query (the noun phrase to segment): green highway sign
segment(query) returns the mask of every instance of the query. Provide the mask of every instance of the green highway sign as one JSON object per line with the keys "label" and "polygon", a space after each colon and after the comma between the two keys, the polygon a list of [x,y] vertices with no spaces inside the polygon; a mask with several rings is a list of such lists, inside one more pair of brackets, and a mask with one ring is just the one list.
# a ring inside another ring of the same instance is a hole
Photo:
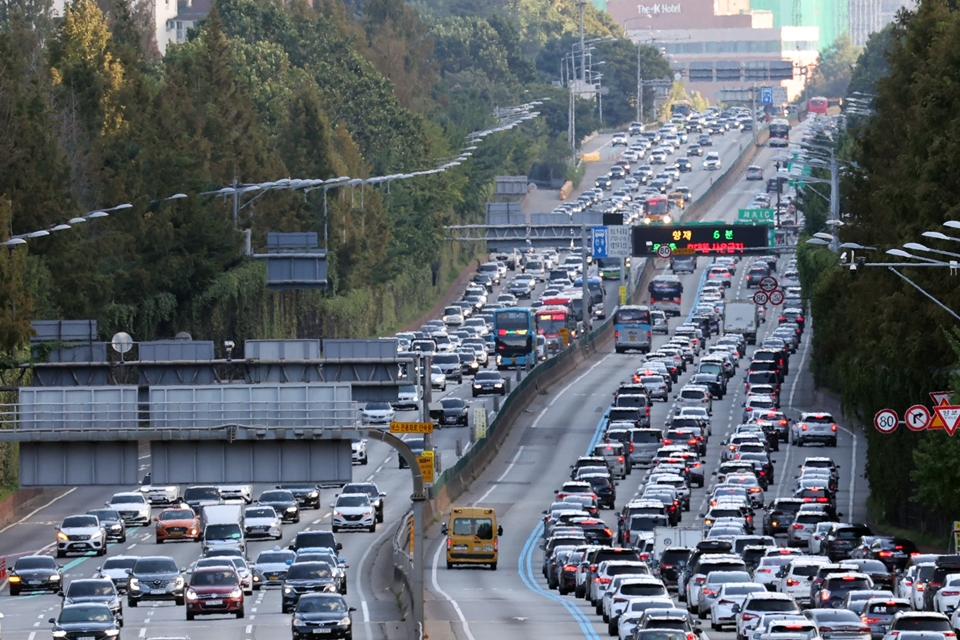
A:
{"label": "green highway sign", "polygon": [[762,221],[766,222],[773,221],[775,217],[775,213],[774,209],[766,208],[762,208],[758,209],[738,209],[738,221]]}

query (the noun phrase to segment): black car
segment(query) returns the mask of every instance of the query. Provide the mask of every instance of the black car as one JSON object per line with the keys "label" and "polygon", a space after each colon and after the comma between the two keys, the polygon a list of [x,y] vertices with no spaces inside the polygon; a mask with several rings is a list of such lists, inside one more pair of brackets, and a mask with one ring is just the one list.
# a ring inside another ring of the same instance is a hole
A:
{"label": "black car", "polygon": [[[407,437],[402,440],[411,450],[414,455],[419,456],[421,455],[425,447],[425,443],[424,439],[421,435],[420,437]],[[409,468],[409,466],[404,458],[398,454],[399,466],[400,469]]]}
{"label": "black car", "polygon": [[593,492],[597,497],[598,503],[601,508],[615,509],[616,493],[615,484],[607,475],[583,475],[580,480],[588,482],[593,486]]}
{"label": "black car", "polygon": [[270,506],[274,508],[276,512],[280,517],[282,522],[298,523],[300,520],[299,503],[292,491],[281,489],[276,490],[266,491],[260,495],[257,504],[264,506]]}
{"label": "black car", "polygon": [[834,526],[828,534],[823,544],[823,551],[832,562],[848,558],[856,543],[863,536],[868,536],[873,534],[869,527],[863,524],[845,524]]}
{"label": "black car", "polygon": [[595,182],[595,186],[602,189],[609,190],[612,188],[612,179],[608,176],[604,175],[597,178]]}
{"label": "black car", "polygon": [[61,568],[50,555],[30,555],[18,558],[14,566],[10,571],[8,577],[8,582],[11,596],[18,596],[21,592],[38,591],[46,591],[59,592],[62,586],[62,573]]}
{"label": "black car", "polygon": [[315,531],[302,531],[296,534],[293,542],[289,545],[289,549],[295,551],[302,548],[328,548],[337,551],[342,550],[342,544],[337,542],[332,531],[327,531],[317,530]]}
{"label": "black car", "polygon": [[171,557],[163,556],[146,556],[139,558],[130,571],[127,592],[127,605],[133,608],[137,607],[140,601],[152,600],[173,601],[179,606],[185,606],[184,594],[185,583],[180,570],[175,562]]}
{"label": "black car", "polygon": [[685,547],[669,547],[663,551],[659,560],[656,571],[660,578],[668,589],[676,589],[679,577],[685,568],[689,557],[692,550]]}
{"label": "black car", "polygon": [[367,495],[371,504],[374,506],[376,514],[376,521],[382,523],[384,520],[384,500],[386,493],[381,492],[376,484],[368,482],[362,483],[349,483],[342,488],[341,492],[345,494],[352,493],[361,493]]}
{"label": "black car", "polygon": [[713,397],[717,399],[722,399],[726,392],[727,385],[727,381],[726,377],[709,373],[697,373],[692,376],[691,384],[702,385],[706,386]]}
{"label": "black car", "polygon": [[689,158],[684,157],[680,157],[675,161],[675,165],[681,173],[690,172],[692,171],[692,164]]}
{"label": "black car", "polygon": [[506,394],[505,381],[502,376],[498,371],[485,371],[483,372],[478,372],[473,381],[472,390],[473,397],[477,397],[481,395],[498,394],[502,396]]}
{"label": "black car", "polygon": [[604,521],[598,518],[583,517],[581,518],[575,518],[570,521],[570,526],[580,527],[589,543],[599,545],[613,546],[613,532]]}
{"label": "black car", "polygon": [[87,515],[97,516],[106,533],[107,540],[115,540],[122,543],[126,541],[126,525],[118,512],[113,509],[95,509],[87,511]]}
{"label": "black car", "polygon": [[300,509],[320,509],[320,490],[317,485],[308,483],[302,484],[281,484],[275,488],[288,491],[293,494],[298,504]]}
{"label": "black car", "polygon": [[342,596],[329,594],[304,594],[299,600],[294,611],[292,626],[292,634],[293,640],[301,640],[307,638],[316,638],[318,633],[324,633],[323,637],[352,639],[352,618],[350,614],[356,608],[347,606]]}
{"label": "black car", "polygon": [[120,626],[123,626],[123,616],[122,603],[114,583],[108,578],[101,579],[79,579],[71,581],[65,592],[61,591],[60,594],[63,598],[62,606],[82,604],[100,604],[105,605],[110,609]]}
{"label": "black car", "polygon": [[792,525],[796,513],[804,502],[802,499],[781,498],[776,500],[770,505],[765,514],[763,524],[763,535],[774,535],[787,532],[787,527]]}
{"label": "black car", "polygon": [[59,640],[78,640],[82,638],[93,638],[98,639],[119,636],[120,626],[110,608],[102,604],[76,604],[64,606],[61,610],[58,617],[48,619],[53,626],[53,637]]}
{"label": "black car", "polygon": [[435,414],[440,426],[468,426],[468,407],[464,400],[459,398],[448,397],[441,400],[438,409]]}
{"label": "black car", "polygon": [[710,135],[705,134],[699,136],[697,140],[697,144],[701,147],[706,147],[713,146],[712,140]]}
{"label": "black car", "polygon": [[308,593],[317,593],[336,594],[339,588],[338,579],[330,565],[323,562],[304,562],[291,564],[286,576],[282,589],[282,597],[281,610],[284,614],[293,611],[296,607],[301,596]]}
{"label": "black car", "polygon": [[222,504],[222,498],[220,490],[217,486],[190,486],[184,492],[182,498],[182,502],[187,504],[194,512],[199,515],[203,506]]}
{"label": "black car", "polygon": [[909,539],[885,536],[874,539],[861,557],[871,558],[881,561],[891,570],[898,569],[902,570],[912,555],[920,552],[915,543]]}

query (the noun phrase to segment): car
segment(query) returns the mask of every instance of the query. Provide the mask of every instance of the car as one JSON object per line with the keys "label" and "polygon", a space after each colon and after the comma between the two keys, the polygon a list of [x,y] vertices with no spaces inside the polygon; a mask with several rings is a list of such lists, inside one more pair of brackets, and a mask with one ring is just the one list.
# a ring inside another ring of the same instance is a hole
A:
{"label": "car", "polygon": [[336,502],[330,505],[333,510],[332,517],[332,529],[334,533],[342,529],[359,529],[364,528],[370,532],[376,532],[376,512],[366,493],[358,493],[352,494],[342,493],[337,496]]}
{"label": "car", "polygon": [[123,626],[123,616],[122,603],[115,585],[109,578],[95,578],[93,579],[78,579],[72,580],[65,590],[61,592],[63,598],[62,606],[81,604],[102,604],[108,607],[121,627]]}
{"label": "car", "polygon": [[262,492],[257,501],[257,505],[273,507],[277,514],[279,514],[282,522],[298,523],[300,520],[300,513],[299,504],[292,492],[288,490],[277,489]]}
{"label": "car", "polygon": [[158,545],[171,540],[189,540],[195,542],[199,542],[202,536],[199,517],[192,509],[180,507],[181,508],[170,508],[162,510],[155,519],[155,540]]}
{"label": "car", "polygon": [[436,419],[438,427],[451,426],[455,427],[460,426],[466,427],[469,423],[468,417],[469,413],[469,407],[462,398],[448,397],[442,399],[439,403],[439,407],[436,411]]}
{"label": "car", "polygon": [[501,374],[497,371],[485,371],[483,372],[478,372],[473,381],[472,388],[472,393],[473,397],[477,397],[481,395],[495,395],[506,396],[506,386],[505,381]]}
{"label": "car", "polygon": [[126,593],[129,576],[127,571],[132,569],[138,557],[118,555],[110,557],[105,559],[102,565],[98,567],[92,578],[99,578],[108,579],[113,582],[118,592],[122,594]]}
{"label": "car", "polygon": [[105,503],[107,507],[117,511],[123,520],[129,524],[146,525],[150,523],[152,515],[151,506],[142,493],[138,492],[122,492],[113,495],[110,501]]}
{"label": "car", "polygon": [[351,440],[351,457],[353,465],[367,465],[368,461],[367,446],[366,448],[367,440],[365,439]]}
{"label": "car", "polygon": [[[395,411],[389,402],[367,402],[360,411],[362,423],[370,425],[379,424],[388,424],[394,419]],[[438,358],[443,356],[437,355]]]}
{"label": "car", "polygon": [[855,571],[848,571],[837,573],[831,573],[824,578],[816,597],[811,599],[811,608],[841,608],[847,595],[852,591],[871,590],[874,586],[868,575]]}
{"label": "car", "polygon": [[705,155],[702,165],[705,170],[717,170],[721,169],[722,165],[719,153],[715,152],[710,152]]}
{"label": "car", "polygon": [[[421,455],[425,447],[423,436],[409,436],[402,439],[409,448],[417,456]],[[408,465],[403,456],[398,455],[400,469],[408,468]]]}
{"label": "car", "polygon": [[243,524],[244,522],[244,535],[248,538],[256,538],[263,537],[278,540],[283,537],[282,522],[275,509],[271,506],[266,506],[259,505],[247,507],[244,511]]}
{"label": "car", "polygon": [[320,488],[314,483],[307,482],[305,483],[286,483],[276,486],[277,489],[288,490],[293,494],[302,510],[307,509],[320,509]]}
{"label": "car", "polygon": [[107,605],[98,603],[68,604],[62,607],[57,617],[52,617],[47,621],[53,625],[52,636],[56,639],[63,639],[76,640],[80,638],[115,638],[119,636],[121,625]]}
{"label": "car", "polygon": [[336,594],[338,590],[338,579],[331,567],[326,562],[303,562],[291,564],[283,584],[281,599],[281,613],[289,613],[295,609],[301,596],[312,593]]}
{"label": "car", "polygon": [[715,631],[721,631],[723,626],[736,624],[736,612],[750,594],[765,592],[766,588],[761,583],[749,582],[731,582],[720,584],[712,605],[709,609],[709,617],[711,621],[711,628]]}
{"label": "car", "polygon": [[233,614],[237,618],[244,618],[244,591],[241,585],[240,576],[232,565],[215,566],[199,568],[191,574],[189,585],[185,592],[186,620],[192,620],[198,615]]}
{"label": "car", "polygon": [[349,483],[341,489],[343,494],[356,494],[361,493],[367,495],[376,512],[376,518],[377,522],[384,522],[384,500],[388,494],[380,491],[377,485],[371,482],[362,482],[360,483]]}
{"label": "car", "polygon": [[180,488],[176,485],[167,485],[157,486],[151,484],[152,474],[149,473],[145,475],[140,484],[139,491],[144,494],[151,505],[166,505],[181,504]]}
{"label": "car", "polygon": [[167,556],[144,556],[137,559],[129,573],[129,577],[127,593],[127,607],[136,608],[141,601],[174,601],[177,606],[184,606],[185,582],[175,561]]}
{"label": "car", "polygon": [[62,587],[63,577],[61,568],[50,555],[26,555],[18,558],[8,575],[8,583],[11,596],[18,596],[23,592],[50,591],[55,593],[60,591]]}
{"label": "car", "polygon": [[855,613],[846,609],[811,609],[804,612],[805,616],[815,624],[823,640],[871,640],[871,628],[868,623]]}
{"label": "car", "polygon": [[432,367],[438,368],[443,374],[445,378],[445,382],[455,382],[459,384],[463,382],[463,369],[460,356],[456,353],[444,353],[434,356]]}
{"label": "car", "polygon": [[831,447],[836,447],[838,438],[838,426],[830,413],[822,412],[802,412],[800,418],[794,424],[791,430],[793,444],[803,446],[809,442],[819,442]]}
{"label": "car", "polygon": [[682,173],[690,172],[693,170],[693,166],[690,160],[686,157],[680,157],[675,161],[675,165],[678,170]]}
{"label": "car", "polygon": [[293,611],[292,628],[292,634],[293,640],[304,640],[317,637],[318,631],[322,629],[323,637],[352,639],[352,619],[351,612],[355,611],[355,607],[348,607],[342,596],[327,593],[317,594],[312,593],[303,595],[298,601]]}
{"label": "car", "polygon": [[927,611],[905,611],[895,615],[883,637],[884,640],[899,640],[903,635],[913,632],[924,632],[925,637],[927,632],[941,633],[949,639],[957,638],[955,632],[951,626],[950,619],[943,614]]}
{"label": "car", "polygon": [[762,181],[764,179],[763,174],[763,170],[760,166],[752,165],[747,168],[746,175],[746,180],[751,181],[760,180]]}
{"label": "car", "polygon": [[63,558],[69,553],[86,553],[92,551],[99,556],[105,555],[107,551],[107,540],[106,531],[96,516],[90,515],[73,515],[65,518],[57,528],[56,541],[57,546],[56,553],[56,558]]}
{"label": "car", "polygon": [[446,376],[439,366],[435,365],[431,365],[431,388],[446,391],[447,381]]}
{"label": "car", "polygon": [[777,593],[750,593],[737,613],[736,624],[736,631],[738,640],[742,640],[752,637],[752,632],[757,626],[761,614],[775,612],[786,615],[798,615],[802,612],[796,602],[789,595]]}
{"label": "car", "polygon": [[275,586],[282,585],[288,570],[295,560],[298,553],[294,551],[276,546],[272,550],[262,551],[258,555],[251,568],[253,589],[258,590],[263,586]]}
{"label": "car", "polygon": [[87,515],[96,516],[100,522],[106,533],[107,540],[115,540],[122,543],[126,541],[126,525],[120,516],[119,513],[112,509],[101,508],[87,511]]}

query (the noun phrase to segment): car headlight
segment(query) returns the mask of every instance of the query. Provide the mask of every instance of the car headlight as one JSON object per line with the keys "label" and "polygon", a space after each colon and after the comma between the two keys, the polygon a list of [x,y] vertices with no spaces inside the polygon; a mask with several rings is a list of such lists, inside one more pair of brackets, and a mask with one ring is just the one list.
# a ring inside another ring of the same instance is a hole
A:
{"label": "car headlight", "polygon": [[496,383],[494,386],[497,388],[501,388],[503,385],[503,383]]}
{"label": "car headlight", "polygon": [[105,635],[109,637],[114,637],[119,635],[119,629],[108,629],[104,631]]}
{"label": "car headlight", "polygon": [[62,638],[66,637],[67,633],[65,630],[54,630],[52,633],[52,637],[57,638]]}
{"label": "car headlight", "polygon": [[316,491],[310,491],[312,492],[308,493],[308,498],[312,498],[311,499],[319,497],[319,493]]}
{"label": "car headlight", "polygon": [[228,594],[230,598],[234,599],[239,598],[243,595],[243,593],[242,589],[238,587],[233,590]]}
{"label": "car headlight", "polygon": [[283,593],[288,595],[293,593],[294,591],[292,587],[284,587],[283,589]]}
{"label": "car headlight", "polygon": [[304,619],[295,615],[292,621],[292,624],[297,625],[304,624]]}
{"label": "car headlight", "polygon": [[[475,384],[474,383],[473,388],[477,389],[481,389],[482,388],[480,384]],[[499,359],[499,356],[498,357]]]}
{"label": "car headlight", "polygon": [[57,535],[57,539],[62,541],[66,541],[69,539],[68,535],[62,532],[58,532]]}
{"label": "car headlight", "polygon": [[342,517],[343,515],[341,512],[337,511],[333,511],[333,516],[336,517]]}
{"label": "car headlight", "polygon": [[114,524],[109,528],[113,531],[120,530],[122,526],[121,524]]}
{"label": "car headlight", "polygon": [[186,601],[187,600],[192,602],[195,601],[199,598],[198,597],[195,591],[191,589],[188,589],[185,594]]}
{"label": "car headlight", "polygon": [[351,620],[349,617],[345,617],[338,621],[336,626],[343,627],[347,627],[351,625]]}
{"label": "car headlight", "polygon": [[128,588],[132,591],[139,590],[139,581],[137,578],[131,577],[128,582]]}
{"label": "car headlight", "polygon": [[286,512],[291,513],[291,512],[295,512],[297,511],[297,507],[296,506],[286,507]]}
{"label": "car headlight", "polygon": [[143,493],[148,493],[150,489],[147,487],[141,486],[140,488],[140,492]]}
{"label": "car headlight", "polygon": [[61,579],[61,575],[59,573],[57,574],[52,574],[49,576],[49,580],[55,581],[59,581]]}
{"label": "car headlight", "polygon": [[177,577],[174,582],[174,588],[178,589],[183,587],[184,585],[184,579],[181,577]]}

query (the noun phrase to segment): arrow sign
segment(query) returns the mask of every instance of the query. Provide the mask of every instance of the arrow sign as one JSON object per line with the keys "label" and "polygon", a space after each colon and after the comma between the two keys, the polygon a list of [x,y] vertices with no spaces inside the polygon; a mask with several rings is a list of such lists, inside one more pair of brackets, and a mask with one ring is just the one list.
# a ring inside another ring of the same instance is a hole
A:
{"label": "arrow sign", "polygon": [[882,434],[889,434],[894,432],[897,428],[899,424],[899,418],[897,413],[891,409],[883,409],[878,411],[874,419],[874,425]]}
{"label": "arrow sign", "polygon": [[940,391],[936,392],[930,392],[929,394],[933,401],[935,406],[948,405],[952,392],[948,391]]}
{"label": "arrow sign", "polygon": [[950,436],[952,436],[960,423],[960,406],[944,405],[933,408],[934,410],[943,423],[944,427]]}
{"label": "arrow sign", "polygon": [[924,405],[913,405],[908,409],[904,415],[904,419],[907,427],[913,431],[921,431],[926,430],[931,420],[931,413]]}
{"label": "arrow sign", "polygon": [[592,254],[593,258],[607,258],[608,232],[608,228],[605,226],[594,226],[592,229]]}

